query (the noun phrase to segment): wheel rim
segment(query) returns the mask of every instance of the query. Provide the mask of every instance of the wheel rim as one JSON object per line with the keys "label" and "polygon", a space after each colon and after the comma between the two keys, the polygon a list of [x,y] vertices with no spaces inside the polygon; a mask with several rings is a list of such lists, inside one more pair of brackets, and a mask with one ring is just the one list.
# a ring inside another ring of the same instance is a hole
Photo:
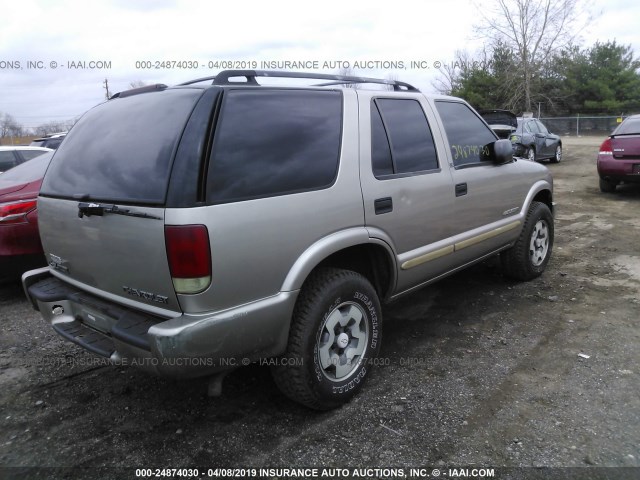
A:
{"label": "wheel rim", "polygon": [[530,257],[531,263],[535,266],[540,266],[546,258],[549,247],[549,229],[547,223],[543,220],[538,220],[535,225],[531,236],[529,253],[530,251]]}
{"label": "wheel rim", "polygon": [[535,152],[533,148],[530,148],[528,151],[528,160],[533,161],[535,161]]}
{"label": "wheel rim", "polygon": [[317,352],[323,374],[331,381],[343,381],[352,375],[357,369],[369,341],[369,330],[366,312],[355,302],[345,302],[334,309],[326,318],[322,326],[317,347]]}
{"label": "wheel rim", "polygon": [[561,160],[562,154],[562,150],[561,146],[558,146],[556,150],[556,154],[555,157],[557,162],[560,162]]}

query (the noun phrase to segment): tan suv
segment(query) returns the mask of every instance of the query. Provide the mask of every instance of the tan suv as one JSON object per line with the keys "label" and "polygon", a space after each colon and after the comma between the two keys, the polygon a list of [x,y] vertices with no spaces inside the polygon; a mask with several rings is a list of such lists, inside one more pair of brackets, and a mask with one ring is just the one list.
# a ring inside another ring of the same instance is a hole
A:
{"label": "tan suv", "polygon": [[[35,306],[61,336],[117,364],[134,364],[157,374],[175,377],[210,377],[210,393],[218,393],[225,371],[268,358],[277,384],[288,397],[316,409],[334,408],[356,395],[371,372],[382,342],[382,304],[498,253],[509,276],[528,281],[544,272],[553,245],[552,177],[543,165],[513,160],[510,140],[500,140],[468,104],[457,98],[425,95],[404,82],[329,75],[255,71],[225,71],[215,77],[172,87],[156,85],[125,92],[88,112],[78,121],[56,153],[43,182],[38,204],[41,236],[50,267],[23,275],[24,288]],[[313,86],[267,86],[257,81],[269,77],[315,78],[322,84]],[[353,83],[383,84],[394,91],[340,88]]]}

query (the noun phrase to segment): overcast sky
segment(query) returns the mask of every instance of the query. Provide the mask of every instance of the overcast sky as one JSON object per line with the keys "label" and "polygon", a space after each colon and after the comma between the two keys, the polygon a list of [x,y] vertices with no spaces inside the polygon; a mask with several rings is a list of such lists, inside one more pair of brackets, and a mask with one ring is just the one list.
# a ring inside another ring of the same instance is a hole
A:
{"label": "overcast sky", "polygon": [[[365,68],[355,69],[357,75],[383,77],[392,74],[398,79],[412,83],[425,92],[433,92],[434,62],[453,62],[456,49],[473,53],[482,49],[483,42],[474,37],[473,26],[483,23],[479,12],[470,0],[365,2],[353,0],[343,2],[265,1],[124,0],[90,1],[5,0],[1,9],[0,46],[0,114],[9,113],[28,128],[52,120],[65,120],[79,116],[104,99],[103,81],[107,78],[111,93],[127,89],[132,81],[173,84],[199,77],[215,75],[221,67],[213,62],[257,62],[257,69],[266,61],[317,61],[323,73],[337,73],[337,69],[322,69],[324,61],[367,63]],[[640,55],[640,3],[635,0],[593,0],[591,10],[593,18],[582,33],[583,45],[615,39],[620,43],[633,45],[636,55]],[[198,68],[147,69],[143,62],[151,62],[151,67],[164,60],[197,62]],[[403,63],[404,69],[377,69],[375,62],[384,62]],[[411,68],[411,61],[420,61],[420,68]]]}

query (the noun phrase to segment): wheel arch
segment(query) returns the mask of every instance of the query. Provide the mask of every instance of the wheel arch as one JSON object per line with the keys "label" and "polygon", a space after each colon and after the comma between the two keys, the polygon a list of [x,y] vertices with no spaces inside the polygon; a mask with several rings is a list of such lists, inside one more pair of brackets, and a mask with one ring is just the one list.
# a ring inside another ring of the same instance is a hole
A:
{"label": "wheel arch", "polygon": [[334,233],[314,243],[301,255],[290,270],[282,286],[281,291],[300,290],[311,273],[318,268],[329,267],[351,270],[361,274],[370,281],[382,301],[390,296],[396,283],[395,256],[391,248],[386,242],[369,237],[367,230],[363,228],[357,228]]}
{"label": "wheel arch", "polygon": [[554,213],[554,206],[552,189],[551,185],[544,181],[541,181],[536,183],[529,193],[525,202],[523,210],[524,215],[528,211],[533,201],[544,203],[549,208],[552,214]]}

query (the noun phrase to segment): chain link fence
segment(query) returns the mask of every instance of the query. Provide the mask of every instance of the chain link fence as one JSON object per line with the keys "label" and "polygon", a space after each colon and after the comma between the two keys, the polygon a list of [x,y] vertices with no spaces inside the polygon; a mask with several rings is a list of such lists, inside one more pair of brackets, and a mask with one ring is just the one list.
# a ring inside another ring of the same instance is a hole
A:
{"label": "chain link fence", "polygon": [[576,116],[572,117],[552,117],[539,119],[547,128],[551,132],[563,136],[607,136],[614,130],[625,117],[621,116]]}

